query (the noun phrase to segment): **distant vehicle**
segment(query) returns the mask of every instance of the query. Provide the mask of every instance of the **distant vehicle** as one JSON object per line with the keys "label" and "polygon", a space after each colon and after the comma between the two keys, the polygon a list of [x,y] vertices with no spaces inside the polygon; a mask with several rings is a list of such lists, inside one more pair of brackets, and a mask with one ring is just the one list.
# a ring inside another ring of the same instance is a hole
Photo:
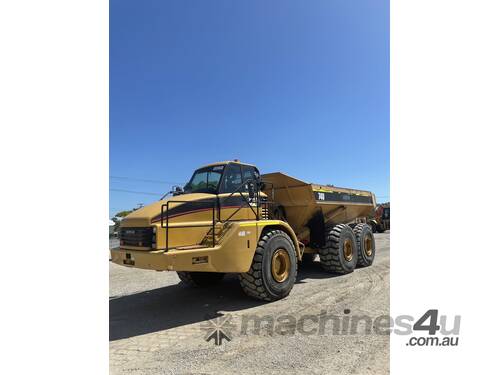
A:
{"label": "distant vehicle", "polygon": [[390,202],[384,203],[377,206],[375,210],[374,215],[369,221],[372,228],[373,233],[383,233],[387,230],[390,230]]}
{"label": "distant vehicle", "polygon": [[194,286],[208,285],[221,281],[225,273],[238,273],[241,287],[246,294],[257,299],[271,301],[286,297],[295,284],[298,263],[318,254],[324,271],[340,274],[350,273],[357,267],[371,266],[375,256],[375,242],[370,225],[361,222],[352,228],[347,224],[358,218],[367,217],[376,206],[375,195],[367,191],[308,183],[279,172],[261,175],[255,166],[237,161],[229,161],[207,165],[196,170],[185,188],[174,189],[173,196],[140,208],[127,215],[120,224],[120,247],[111,249],[112,261],[120,265],[160,271],[176,271],[181,281]]}

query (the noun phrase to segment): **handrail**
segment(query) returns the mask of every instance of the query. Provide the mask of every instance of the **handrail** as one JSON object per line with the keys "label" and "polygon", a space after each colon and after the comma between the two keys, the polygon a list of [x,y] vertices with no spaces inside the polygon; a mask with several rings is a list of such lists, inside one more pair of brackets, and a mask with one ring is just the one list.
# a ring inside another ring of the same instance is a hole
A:
{"label": "handrail", "polygon": [[[257,221],[259,220],[259,204],[261,203],[260,194],[260,187],[257,187],[257,193],[256,191],[257,198],[256,200],[257,210],[255,211],[250,202],[250,200],[245,197],[241,191],[242,187],[251,182],[256,181],[252,179],[247,179],[232,192],[228,196],[220,198],[216,193],[216,197],[213,201],[212,210],[212,224],[193,224],[169,226],[169,217],[168,213],[170,208],[169,205],[173,203],[192,203],[197,204],[202,203],[206,203],[208,199],[204,199],[197,201],[175,200],[169,200],[166,204],[162,204],[160,217],[161,221],[161,228],[166,228],[166,239],[165,250],[169,251],[169,228],[175,229],[179,228],[198,227],[203,227],[212,226],[212,246],[215,247],[216,243],[215,231],[216,217],[216,205],[218,209],[217,221],[221,223],[224,227],[236,213],[240,211],[246,204],[252,211]],[[221,204],[234,195],[235,193],[239,193],[244,202],[226,219],[222,222],[221,218]]]}
{"label": "handrail", "polygon": [[232,192],[226,197],[224,197],[223,196],[222,201],[228,200],[227,199],[234,195],[236,192],[240,192],[241,195],[241,193],[240,189],[249,182],[254,181],[251,179],[247,179],[249,180],[246,180],[241,184]]}
{"label": "handrail", "polygon": [[[207,200],[191,201],[181,200],[167,201],[167,204],[162,204],[160,217],[161,223],[161,228],[166,228],[166,237],[165,250],[168,251],[169,249],[169,234],[168,236],[169,228],[169,217],[168,213],[169,209],[169,203],[191,203],[198,204],[207,202]],[[199,227],[203,227],[212,226],[212,246],[215,247],[215,206],[217,203],[217,199],[213,201],[212,210],[212,224],[197,224],[181,225],[177,225],[171,228],[176,228]],[[165,219],[164,221],[165,211],[166,213],[166,225],[164,226]]]}
{"label": "handrail", "polygon": [[[231,193],[226,197],[222,198],[222,202],[233,196],[237,191],[243,199],[244,201],[249,207],[252,211],[257,221],[259,220],[259,216],[258,211],[259,213],[260,193],[260,189],[257,185],[257,197],[256,202],[257,208],[257,212],[255,211],[251,205],[249,200],[245,197],[241,191],[241,188],[251,182],[256,181],[253,179],[247,179],[241,184]],[[244,205],[240,205],[223,223],[223,225],[229,221],[232,217],[244,207]],[[219,221],[220,219],[220,210],[219,212]],[[221,206],[219,203],[219,211]]]}

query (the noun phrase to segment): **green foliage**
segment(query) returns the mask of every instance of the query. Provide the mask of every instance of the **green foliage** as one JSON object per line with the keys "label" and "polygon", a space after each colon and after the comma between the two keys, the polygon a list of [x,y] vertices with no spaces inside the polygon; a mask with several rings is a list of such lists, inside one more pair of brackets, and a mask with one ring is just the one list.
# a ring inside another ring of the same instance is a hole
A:
{"label": "green foliage", "polygon": [[132,212],[134,211],[132,210],[124,210],[126,211],[121,211],[115,214],[115,217],[119,217],[122,218],[126,216]]}

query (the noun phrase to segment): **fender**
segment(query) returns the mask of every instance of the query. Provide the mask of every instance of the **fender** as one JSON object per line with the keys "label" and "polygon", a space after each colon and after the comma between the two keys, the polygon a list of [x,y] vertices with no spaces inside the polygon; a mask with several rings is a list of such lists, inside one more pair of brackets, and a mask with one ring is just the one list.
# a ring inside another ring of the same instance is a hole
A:
{"label": "fender", "polygon": [[299,242],[295,233],[291,227],[288,223],[280,220],[263,220],[261,221],[257,221],[258,232],[257,234],[259,239],[262,235],[262,232],[266,229],[279,229],[285,231],[291,239],[294,245],[297,257],[299,261],[302,259],[302,255],[304,251],[304,246]]}

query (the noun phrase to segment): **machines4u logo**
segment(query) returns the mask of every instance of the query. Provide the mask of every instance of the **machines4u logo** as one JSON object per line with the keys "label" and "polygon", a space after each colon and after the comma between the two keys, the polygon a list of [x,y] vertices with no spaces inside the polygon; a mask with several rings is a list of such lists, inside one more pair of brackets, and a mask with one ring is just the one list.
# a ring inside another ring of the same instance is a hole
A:
{"label": "machines4u logo", "polygon": [[213,339],[215,346],[220,346],[224,340],[231,341],[232,337],[232,332],[235,328],[235,324],[232,322],[232,318],[230,314],[208,320],[201,325],[201,329],[206,332],[204,337],[205,341],[209,342]]}

